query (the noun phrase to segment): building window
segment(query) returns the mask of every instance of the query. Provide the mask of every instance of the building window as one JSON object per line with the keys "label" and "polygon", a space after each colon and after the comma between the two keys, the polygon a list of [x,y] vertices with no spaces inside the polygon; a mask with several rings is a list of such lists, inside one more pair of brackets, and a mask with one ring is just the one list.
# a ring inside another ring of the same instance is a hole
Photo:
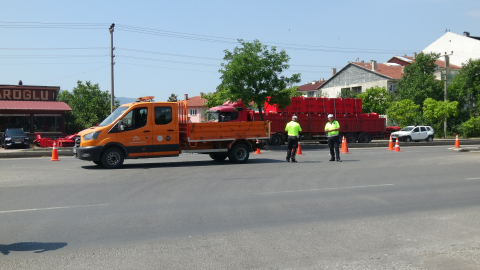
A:
{"label": "building window", "polygon": [[62,119],[61,114],[34,114],[34,131],[37,132],[61,132],[62,130]]}
{"label": "building window", "polygon": [[352,87],[352,90],[351,90],[353,94],[360,94],[362,91],[362,87],[360,86],[356,87]]}
{"label": "building window", "polygon": [[190,115],[194,116],[197,115],[197,110],[195,109],[191,109],[190,111]]}
{"label": "building window", "polygon": [[388,91],[393,92],[396,90],[397,84],[398,83],[390,83],[388,86]]}
{"label": "building window", "polygon": [[307,97],[315,97],[315,91],[308,91],[307,93]]}

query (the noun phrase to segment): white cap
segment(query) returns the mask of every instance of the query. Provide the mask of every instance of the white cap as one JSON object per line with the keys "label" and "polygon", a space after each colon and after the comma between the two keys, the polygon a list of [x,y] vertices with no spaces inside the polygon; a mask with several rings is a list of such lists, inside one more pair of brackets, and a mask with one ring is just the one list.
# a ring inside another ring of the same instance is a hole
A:
{"label": "white cap", "polygon": [[293,117],[292,115],[292,119],[298,119],[298,117],[294,115]]}
{"label": "white cap", "polygon": [[329,114],[328,117],[329,118],[333,118],[333,114]]}

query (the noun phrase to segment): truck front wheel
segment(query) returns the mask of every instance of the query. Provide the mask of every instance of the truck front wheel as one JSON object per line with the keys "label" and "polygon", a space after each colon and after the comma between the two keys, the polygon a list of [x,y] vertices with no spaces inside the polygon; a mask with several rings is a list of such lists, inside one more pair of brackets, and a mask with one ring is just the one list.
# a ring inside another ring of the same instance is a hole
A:
{"label": "truck front wheel", "polygon": [[124,161],[124,157],[123,152],[119,149],[115,147],[113,147],[105,150],[103,154],[102,153],[101,161],[104,167],[108,169],[113,169],[120,168],[122,165]]}
{"label": "truck front wheel", "polygon": [[361,143],[367,143],[371,141],[370,136],[368,133],[364,132],[363,132],[359,134],[358,138],[358,142]]}
{"label": "truck front wheel", "polygon": [[247,146],[243,144],[239,144],[235,145],[229,150],[228,155],[229,159],[232,163],[236,163],[238,164],[247,162],[247,161],[249,157],[249,151]]}

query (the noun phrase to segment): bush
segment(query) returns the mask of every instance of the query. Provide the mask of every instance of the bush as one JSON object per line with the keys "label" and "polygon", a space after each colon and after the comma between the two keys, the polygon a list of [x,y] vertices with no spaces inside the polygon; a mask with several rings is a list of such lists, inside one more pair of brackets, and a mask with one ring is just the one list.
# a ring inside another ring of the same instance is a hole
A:
{"label": "bush", "polygon": [[480,137],[480,117],[471,117],[468,121],[464,122],[460,127],[461,135],[465,137]]}

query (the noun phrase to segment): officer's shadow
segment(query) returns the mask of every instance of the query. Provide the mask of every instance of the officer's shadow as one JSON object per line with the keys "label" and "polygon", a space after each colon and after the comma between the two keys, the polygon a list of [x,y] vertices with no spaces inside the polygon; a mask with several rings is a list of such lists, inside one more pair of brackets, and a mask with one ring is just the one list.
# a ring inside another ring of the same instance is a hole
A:
{"label": "officer's shadow", "polygon": [[7,255],[12,251],[36,251],[33,253],[43,253],[41,252],[56,250],[64,247],[68,244],[67,243],[61,242],[49,242],[45,243],[39,242],[18,242],[20,243],[15,243],[7,245],[4,245],[0,244],[0,251],[3,255]]}

